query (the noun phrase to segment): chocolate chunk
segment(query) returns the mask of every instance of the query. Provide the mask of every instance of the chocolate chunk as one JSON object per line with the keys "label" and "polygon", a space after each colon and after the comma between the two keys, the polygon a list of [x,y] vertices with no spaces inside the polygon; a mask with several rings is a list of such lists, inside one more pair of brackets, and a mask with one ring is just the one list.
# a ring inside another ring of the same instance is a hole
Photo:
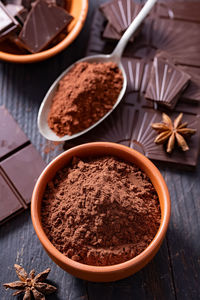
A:
{"label": "chocolate chunk", "polygon": [[118,40],[120,39],[122,35],[118,33],[114,27],[108,22],[107,26],[106,26],[102,36],[104,37],[102,38],[106,38],[112,40]]}
{"label": "chocolate chunk", "polygon": [[8,184],[4,178],[0,169],[0,189],[1,193],[0,210],[0,223],[7,219],[10,216],[18,212],[23,209],[23,207],[19,200],[17,196]]}
{"label": "chocolate chunk", "polygon": [[34,147],[31,144],[17,152],[0,163],[0,165],[8,177],[20,194],[26,203],[29,204],[31,200],[32,192],[37,179],[41,172],[45,168],[45,164],[41,157]]}
{"label": "chocolate chunk", "polygon": [[125,69],[125,70],[127,77],[127,91],[130,92],[139,91],[144,92],[146,89],[147,83],[149,79],[151,66],[151,62],[146,62],[145,60],[130,58],[124,58],[126,57],[122,58],[122,63]]}
{"label": "chocolate chunk", "polygon": [[9,36],[10,36],[18,31],[20,27],[19,23],[15,20],[6,8],[0,0],[0,40],[5,38]]}
{"label": "chocolate chunk", "polygon": [[157,12],[158,16],[172,19],[183,20],[187,21],[200,22],[200,2],[194,1],[196,2],[190,1],[191,2],[181,1],[182,2],[170,1],[172,2],[162,3],[158,3],[157,8]]}
{"label": "chocolate chunk", "polygon": [[174,109],[179,98],[182,92],[186,87],[190,79],[189,75],[174,65],[157,56],[154,59],[151,71],[150,78],[147,88],[145,96],[148,99],[159,103],[166,106],[171,109]]}
{"label": "chocolate chunk", "polygon": [[34,4],[25,22],[22,30],[20,33],[19,38],[24,45],[24,47],[32,53],[35,53],[40,51],[46,47],[72,20],[74,18],[63,9],[59,7],[53,5],[49,5],[43,0],[37,0]]}
{"label": "chocolate chunk", "polygon": [[187,73],[192,77],[188,86],[185,90],[182,95],[182,98],[191,102],[196,102],[200,103],[200,68],[189,67],[185,66],[179,66],[180,69]]}
{"label": "chocolate chunk", "polygon": [[18,148],[23,146],[29,142],[28,138],[26,136],[22,131],[18,125],[7,110],[2,106],[0,108],[0,118],[1,122],[0,131],[0,160],[1,160],[7,155]]}
{"label": "chocolate chunk", "polygon": [[115,29],[119,34],[123,33],[128,27],[131,23],[132,21],[137,15],[141,9],[142,8],[141,4],[136,3],[130,0],[122,0],[118,1],[114,0],[115,1],[108,2],[102,5],[101,6],[100,8],[105,16],[109,22]]}
{"label": "chocolate chunk", "polygon": [[30,142],[9,113],[4,107],[0,107],[0,118],[1,122],[0,133],[0,188],[1,192],[0,211],[0,223],[3,222],[16,213],[25,209],[30,202],[33,189],[35,182],[45,166],[44,162],[37,151],[30,143]]}
{"label": "chocolate chunk", "polygon": [[180,64],[195,66],[200,66],[200,61],[199,57],[200,49],[200,24],[184,22],[180,21],[163,19],[156,19],[153,26],[151,41],[153,46],[158,49],[163,50],[169,53],[173,58],[175,63]]}

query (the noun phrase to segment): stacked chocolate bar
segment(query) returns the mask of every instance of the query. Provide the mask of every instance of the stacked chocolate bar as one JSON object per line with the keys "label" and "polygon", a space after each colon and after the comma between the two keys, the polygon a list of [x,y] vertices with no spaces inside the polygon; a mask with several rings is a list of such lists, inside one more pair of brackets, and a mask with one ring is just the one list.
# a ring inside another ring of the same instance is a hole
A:
{"label": "stacked chocolate bar", "polygon": [[[167,167],[171,163],[186,167],[196,167],[198,159],[200,140],[200,20],[200,2],[182,2],[167,1],[156,5],[143,23],[139,31],[128,44],[124,52],[122,60],[127,76],[128,83],[126,95],[120,105],[104,123],[83,137],[70,144],[66,142],[66,148],[78,143],[89,141],[105,140],[122,143],[139,151],[152,160],[167,163]],[[114,0],[102,5],[95,15],[92,26],[88,49],[88,55],[112,52],[123,33],[143,6],[130,0]]]}
{"label": "stacked chocolate bar", "polygon": [[64,29],[66,31],[67,25],[72,21],[73,17],[67,12],[65,7],[66,1],[62,0],[58,1],[54,0],[4,0],[4,3],[0,0],[0,41],[14,44],[20,52],[27,51],[30,53],[37,53],[44,49],[58,37]]}

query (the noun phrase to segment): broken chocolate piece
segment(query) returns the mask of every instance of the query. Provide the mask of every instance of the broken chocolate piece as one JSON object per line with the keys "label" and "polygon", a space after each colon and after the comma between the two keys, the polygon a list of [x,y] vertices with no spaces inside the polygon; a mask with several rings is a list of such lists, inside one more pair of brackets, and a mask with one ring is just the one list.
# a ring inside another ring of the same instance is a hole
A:
{"label": "broken chocolate piece", "polygon": [[12,35],[13,34],[20,29],[20,25],[19,24],[12,16],[7,9],[0,0],[0,40]]}
{"label": "broken chocolate piece", "polygon": [[159,103],[166,106],[171,109],[175,107],[178,100],[182,92],[186,87],[190,79],[189,75],[181,70],[171,63],[167,62],[161,58],[156,56],[154,59],[151,71],[150,78],[147,88],[145,96],[148,99]]}
{"label": "broken chocolate piece", "polygon": [[182,99],[192,102],[196,102],[200,103],[200,68],[191,67],[183,66],[179,66],[180,69],[187,73],[191,76],[191,79],[188,86],[184,91],[182,95],[181,94]]}
{"label": "broken chocolate piece", "polygon": [[149,80],[150,73],[151,67],[151,62],[146,62],[145,60],[130,58],[124,58],[126,57],[122,58],[122,63],[126,73],[127,77],[127,91],[130,92],[139,91],[144,92],[146,89],[147,84]]}
{"label": "broken chocolate piece", "polygon": [[115,1],[108,2],[102,5],[101,6],[100,8],[105,16],[109,22],[115,29],[119,34],[123,33],[129,26],[133,20],[138,14],[142,7],[141,4],[136,3],[131,0],[122,0],[118,1],[114,0]]}
{"label": "broken chocolate piece", "polygon": [[19,198],[9,185],[7,181],[5,179],[0,169],[0,189],[1,193],[0,210],[0,222],[6,219],[10,216],[23,209],[23,205],[20,202]]}
{"label": "broken chocolate piece", "polygon": [[8,218],[21,211],[27,208],[30,203],[33,189],[37,179],[45,166],[44,162],[39,154],[22,131],[12,117],[4,107],[0,107],[0,121],[1,119],[0,135],[0,188],[2,195],[2,201],[0,201],[0,223],[5,222]]}
{"label": "broken chocolate piece", "polygon": [[46,47],[71,21],[74,18],[63,9],[59,7],[53,5],[49,5],[43,0],[37,0],[34,4],[25,22],[22,30],[20,33],[19,38],[24,45],[24,47],[32,53],[35,53],[40,51]]}

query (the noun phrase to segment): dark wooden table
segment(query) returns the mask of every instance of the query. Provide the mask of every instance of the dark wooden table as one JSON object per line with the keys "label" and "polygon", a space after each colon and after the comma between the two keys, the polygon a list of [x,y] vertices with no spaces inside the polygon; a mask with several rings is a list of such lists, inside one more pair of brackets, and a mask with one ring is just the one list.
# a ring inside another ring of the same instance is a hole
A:
{"label": "dark wooden table", "polygon": [[[13,267],[14,263],[22,264],[28,272],[32,268],[41,271],[48,266],[52,268],[49,278],[58,288],[58,292],[48,297],[48,299],[71,300],[87,299],[92,300],[126,300],[130,299],[139,300],[147,299],[168,300],[195,300],[200,299],[200,164],[195,172],[184,172],[178,169],[160,168],[170,190],[172,205],[171,221],[166,238],[160,250],[152,262],[141,271],[126,279],[112,283],[98,283],[86,282],[76,278],[65,272],[52,262],[43,249],[35,233],[32,225],[29,211],[25,212],[0,227],[0,283],[17,280]],[[30,65],[20,65],[0,62],[0,104],[5,105],[47,162],[63,151],[61,146],[55,147],[49,143],[39,134],[36,122],[38,109],[42,99],[49,87],[59,74],[69,65],[78,59],[84,56],[94,9],[103,1],[91,0],[89,4],[89,11],[86,23],[81,33],[71,46],[55,57],[46,61]],[[6,300],[13,299],[10,291],[5,291],[1,284],[0,293],[0,300]],[[47,146],[51,148],[50,152],[46,153]]]}

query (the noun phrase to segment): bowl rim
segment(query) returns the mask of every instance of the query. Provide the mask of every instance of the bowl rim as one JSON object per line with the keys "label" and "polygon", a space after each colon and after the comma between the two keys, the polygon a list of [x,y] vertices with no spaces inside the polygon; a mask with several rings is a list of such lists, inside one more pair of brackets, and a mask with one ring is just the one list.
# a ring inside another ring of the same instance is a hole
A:
{"label": "bowl rim", "polygon": [[[34,188],[32,197],[31,206],[31,215],[33,226],[38,237],[41,243],[46,250],[50,255],[50,256],[55,258],[59,265],[66,265],[72,269],[79,271],[90,273],[95,273],[110,274],[117,271],[121,270],[125,270],[135,265],[135,266],[139,265],[147,259],[147,257],[151,257],[152,254],[159,245],[161,245],[163,239],[166,233],[170,219],[171,207],[170,197],[168,189],[163,177],[157,167],[146,157],[142,154],[135,150],[129,147],[119,144],[111,142],[90,142],[92,143],[87,143],[76,146],[62,153],[55,158],[48,164],[39,177]],[[88,147],[99,148],[98,146],[107,148],[110,147],[128,153],[144,164],[153,177],[156,178],[157,182],[161,189],[163,196],[165,209],[162,217],[160,226],[154,238],[145,250],[135,257],[125,262],[109,266],[98,266],[88,265],[81,263],[75,261],[67,257],[54,247],[46,235],[42,227],[39,216],[37,212],[38,202],[39,196],[38,198],[39,191],[42,187],[43,183],[43,179],[45,178],[47,173],[51,170],[54,170],[54,166],[64,157],[68,155],[72,157],[73,152],[77,150],[87,149]]]}
{"label": "bowl rim", "polygon": [[68,45],[72,43],[75,38],[77,37],[81,30],[85,22],[88,11],[88,0],[82,0],[81,3],[82,3],[81,12],[79,18],[77,22],[73,28],[61,42],[49,49],[33,54],[23,54],[21,55],[9,53],[1,51],[0,52],[0,60],[17,63],[30,63],[37,62],[48,59],[49,58],[55,55],[65,49]]}

